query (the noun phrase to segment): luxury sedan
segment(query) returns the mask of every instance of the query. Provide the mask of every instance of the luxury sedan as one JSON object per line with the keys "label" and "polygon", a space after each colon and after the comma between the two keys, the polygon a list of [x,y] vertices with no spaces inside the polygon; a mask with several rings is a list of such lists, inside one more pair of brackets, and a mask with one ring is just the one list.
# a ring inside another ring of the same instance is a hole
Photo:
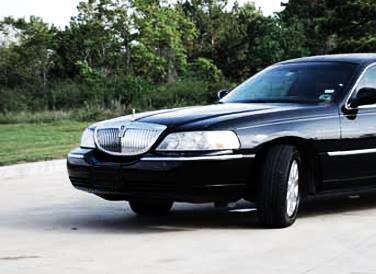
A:
{"label": "luxury sedan", "polygon": [[121,200],[128,201],[132,210],[139,215],[152,216],[167,214],[175,202],[208,203],[229,203],[244,199],[256,204],[260,223],[266,227],[280,228],[289,226],[295,222],[301,200],[317,195],[358,193],[376,188],[376,54],[349,54],[310,57],[286,61],[273,65],[255,75],[231,91],[223,90],[218,93],[219,101],[214,105],[188,107],[135,114],[93,124],[84,131],[80,147],[70,152],[67,159],[69,177],[74,187],[97,195],[108,200]]}

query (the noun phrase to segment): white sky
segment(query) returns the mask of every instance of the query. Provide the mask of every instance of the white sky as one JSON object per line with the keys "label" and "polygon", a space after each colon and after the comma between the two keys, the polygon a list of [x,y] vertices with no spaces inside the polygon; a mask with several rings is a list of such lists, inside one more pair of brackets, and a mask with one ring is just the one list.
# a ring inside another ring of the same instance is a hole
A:
{"label": "white sky", "polygon": [[[76,7],[81,0],[0,0],[0,18],[5,16],[24,17],[28,17],[31,15],[35,15],[43,18],[47,22],[54,24],[61,27],[65,26],[69,21],[71,16],[76,15]],[[271,15],[273,12],[281,10],[280,5],[281,0],[251,0],[256,3],[256,6],[261,7],[265,15]],[[250,0],[238,0],[238,2],[242,4],[247,2]]]}

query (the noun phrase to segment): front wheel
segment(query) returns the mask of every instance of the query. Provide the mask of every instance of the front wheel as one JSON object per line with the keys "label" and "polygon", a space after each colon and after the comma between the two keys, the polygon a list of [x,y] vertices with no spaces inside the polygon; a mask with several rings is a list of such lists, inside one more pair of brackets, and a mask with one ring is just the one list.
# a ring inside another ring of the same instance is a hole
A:
{"label": "front wheel", "polygon": [[295,222],[300,202],[300,193],[299,186],[302,176],[302,166],[299,152],[293,145],[277,145],[270,148],[266,153],[262,167],[259,181],[258,204],[258,213],[260,222],[266,227],[282,228],[290,226]]}
{"label": "front wheel", "polygon": [[131,207],[132,211],[139,215],[144,216],[160,216],[167,215],[171,209],[173,205],[173,202],[169,201],[129,201],[130,209]]}

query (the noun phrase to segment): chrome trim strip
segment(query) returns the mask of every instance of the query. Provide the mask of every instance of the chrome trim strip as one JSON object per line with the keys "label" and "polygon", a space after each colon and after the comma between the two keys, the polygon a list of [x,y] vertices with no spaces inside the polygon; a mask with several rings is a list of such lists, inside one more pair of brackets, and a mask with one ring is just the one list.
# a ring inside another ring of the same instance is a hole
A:
{"label": "chrome trim strip", "polygon": [[358,150],[342,151],[328,152],[328,155],[331,156],[343,156],[352,155],[363,154],[376,153],[376,149],[364,149],[362,150]]}
{"label": "chrome trim strip", "polygon": [[233,155],[227,155],[207,156],[186,157],[144,157],[139,160],[144,161],[201,161],[208,160],[219,161],[237,159],[241,159],[254,158],[257,156],[254,154],[245,155],[239,154],[235,154]]}
{"label": "chrome trim strip", "polygon": [[205,187],[219,187],[234,186],[245,186],[245,184],[215,184],[213,185],[205,185]]}
{"label": "chrome trim strip", "polygon": [[358,109],[369,109],[376,108],[376,104],[369,104],[371,105],[366,105],[358,106]]}
{"label": "chrome trim strip", "polygon": [[357,88],[360,82],[367,71],[371,68],[375,66],[376,66],[376,62],[373,63],[368,65],[363,71],[360,75],[355,83],[346,99],[345,104],[345,108],[348,110],[352,110],[362,108],[373,108],[371,107],[366,107],[362,106],[357,108],[352,108],[349,103],[350,100]]}
{"label": "chrome trim strip", "polygon": [[68,158],[83,159],[84,159],[84,155],[78,154],[68,154]]}

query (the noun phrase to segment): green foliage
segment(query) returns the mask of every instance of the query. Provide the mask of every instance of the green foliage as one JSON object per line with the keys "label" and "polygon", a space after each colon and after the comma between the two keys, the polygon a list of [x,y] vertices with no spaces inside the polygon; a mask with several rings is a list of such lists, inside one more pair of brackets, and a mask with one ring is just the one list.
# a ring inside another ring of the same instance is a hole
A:
{"label": "green foliage", "polygon": [[334,12],[331,17],[327,19],[326,27],[332,29],[334,33],[335,44],[334,51],[337,52],[376,52],[376,3],[374,0],[354,1],[348,1],[350,0],[342,1],[335,0],[328,3],[328,8]]}
{"label": "green foliage", "polygon": [[329,43],[331,34],[324,26],[327,20],[325,20],[331,16],[332,11],[326,6],[330,0],[290,0],[285,4],[286,8],[279,15],[282,20],[285,24],[293,24],[297,22],[302,25],[307,42],[306,46],[312,54],[323,54],[328,52],[332,49],[332,45]]}
{"label": "green foliage", "polygon": [[71,76],[78,72],[89,72],[88,69],[103,76],[111,75],[115,68],[129,69],[122,65],[124,46],[130,43],[132,39],[129,30],[131,26],[129,20],[127,13],[127,6],[123,5],[118,1],[100,0],[92,0],[85,2],[80,2],[78,9],[78,15],[72,18],[70,25],[63,31],[59,33],[60,44],[59,51],[62,63],[64,67],[68,68],[67,74]]}
{"label": "green foliage", "polygon": [[281,20],[287,24],[295,21],[300,23],[303,27],[303,32],[306,38],[306,46],[312,54],[316,54],[354,52],[376,52],[376,2],[373,0],[356,1],[352,0],[322,0],[318,1],[304,0],[289,0],[284,11],[280,13]]}
{"label": "green foliage", "polygon": [[134,108],[138,112],[169,107],[205,104],[215,102],[216,91],[231,87],[232,84],[222,79],[216,81],[200,78],[181,78],[173,82],[168,83],[154,84],[138,77],[122,76],[114,76],[98,81],[90,81],[78,82],[70,80],[50,83],[47,88],[47,96],[42,96],[38,86],[31,86],[26,89],[8,89],[0,90],[0,98],[5,98],[0,103],[0,123],[25,122],[47,122],[59,120],[73,120],[84,121],[99,120],[131,113]]}
{"label": "green foliage", "polygon": [[5,86],[12,87],[16,85],[24,84],[32,82],[38,82],[44,87],[47,85],[50,72],[54,64],[56,57],[56,43],[55,36],[57,31],[55,27],[44,23],[41,18],[31,16],[29,21],[7,17],[0,23],[2,29],[6,29],[11,32],[15,33],[15,38],[19,41],[11,43],[9,46],[2,47],[0,54],[4,59],[0,64],[0,69],[5,69],[6,73],[14,74],[9,77],[0,77],[1,83]]}
{"label": "green foliage", "polygon": [[223,80],[223,75],[221,70],[214,64],[212,60],[200,57],[191,64],[190,70],[193,76],[197,77],[199,79],[216,82]]}
{"label": "green foliage", "polygon": [[[214,102],[216,90],[231,87],[233,82],[239,82],[271,64],[282,60],[314,54],[341,52],[376,52],[376,4],[374,0],[355,1],[349,0],[288,0],[285,10],[273,16],[265,16],[252,4],[230,6],[226,0],[180,0],[173,4],[166,0],[87,0],[79,3],[77,16],[73,17],[66,29],[59,29],[33,16],[28,19],[4,18],[0,21],[0,122],[13,121],[50,121],[74,118],[80,120],[101,119],[130,112],[134,107],[139,111],[160,108],[209,103]],[[29,118],[27,113],[32,113],[35,119]]]}
{"label": "green foliage", "polygon": [[204,80],[198,80],[187,78],[185,79],[181,79],[173,83],[168,83],[164,85],[159,86],[158,90],[149,93],[150,103],[151,109],[156,109],[165,108],[166,106],[173,107],[177,107],[193,105],[198,105],[215,103],[216,99],[216,93],[212,90],[218,91],[218,90],[231,87],[231,84],[227,82],[215,82]]}
{"label": "green foliage", "polygon": [[307,51],[304,45],[306,40],[303,31],[302,26],[297,22],[287,24],[276,17],[266,17],[253,5],[247,4],[241,7],[237,6],[233,7],[231,20],[227,23],[222,40],[220,41],[218,51],[221,54],[215,59],[219,67],[227,78],[233,79],[237,81],[245,79],[269,65],[282,60],[299,57],[306,55]]}
{"label": "green foliage", "polygon": [[186,17],[191,18],[195,25],[197,30],[197,36],[193,44],[190,45],[190,55],[194,60],[200,57],[215,60],[217,56],[217,49],[222,38],[226,33],[228,22],[232,15],[226,10],[227,0],[186,0],[178,3],[178,7],[185,13]]}
{"label": "green foliage", "polygon": [[8,88],[4,89],[0,89],[0,113],[4,113],[8,111],[12,111],[27,110],[30,100],[29,91],[28,89],[16,88],[12,89]]}
{"label": "green foliage", "polygon": [[133,17],[135,25],[139,32],[137,42],[139,42],[131,47],[134,52],[134,64],[137,75],[150,75],[149,79],[158,82],[162,80],[172,82],[178,74],[186,69],[187,65],[187,60],[186,51],[184,44],[192,40],[195,35],[195,26],[189,19],[185,17],[181,10],[168,6],[163,5],[157,1],[134,1],[134,5],[135,13]]}
{"label": "green foliage", "polygon": [[36,112],[26,111],[18,111],[16,112],[6,112],[0,114],[0,124],[6,124],[29,123],[48,123],[62,121],[75,120],[72,117],[73,112],[61,111],[40,111]]}

